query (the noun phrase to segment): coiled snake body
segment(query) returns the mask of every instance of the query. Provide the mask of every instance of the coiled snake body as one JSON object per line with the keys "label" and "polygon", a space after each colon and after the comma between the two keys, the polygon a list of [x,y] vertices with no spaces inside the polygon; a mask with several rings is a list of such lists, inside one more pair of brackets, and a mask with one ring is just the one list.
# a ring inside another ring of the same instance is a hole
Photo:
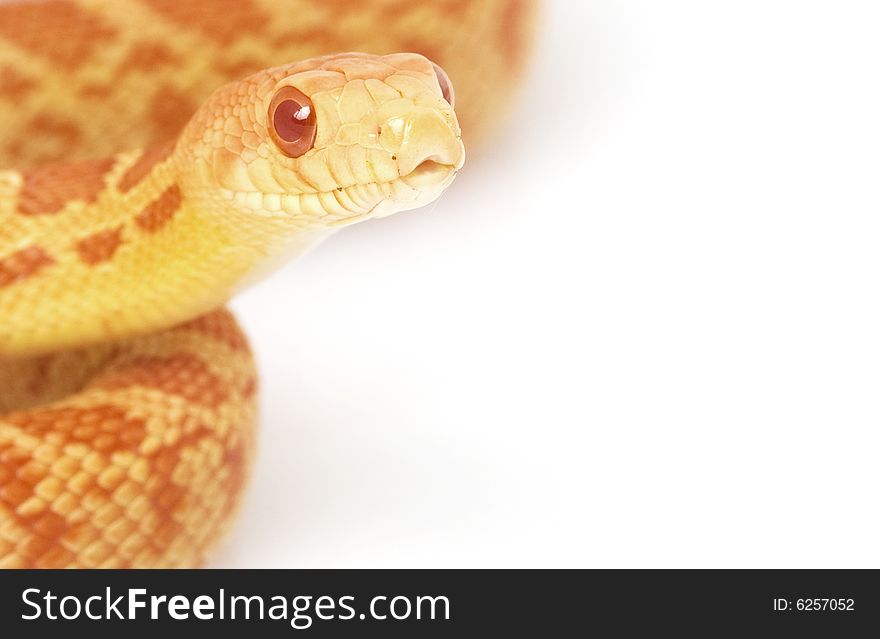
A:
{"label": "coiled snake body", "polygon": [[[507,0],[409,2],[287,1],[56,0],[0,3],[0,168],[0,205],[0,567],[168,567],[200,565],[227,529],[239,504],[254,454],[257,377],[246,339],[222,304],[256,277],[346,225],[420,206],[439,196],[462,165],[465,154],[448,74],[454,79],[465,140],[478,139],[508,99],[525,56],[534,10],[531,3]],[[333,54],[352,49],[377,53]]]}

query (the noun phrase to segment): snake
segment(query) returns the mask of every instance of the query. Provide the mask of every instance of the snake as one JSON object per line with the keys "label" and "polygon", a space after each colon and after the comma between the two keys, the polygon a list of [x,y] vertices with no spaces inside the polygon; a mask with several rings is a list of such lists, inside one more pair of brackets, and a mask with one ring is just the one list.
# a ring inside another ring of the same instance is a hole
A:
{"label": "snake", "polygon": [[15,0],[0,2],[0,370],[0,568],[170,568],[203,566],[234,525],[257,453],[259,380],[248,338],[225,305],[237,293],[346,226],[427,205],[448,188],[464,164],[465,145],[480,148],[517,97],[535,31],[537,3],[520,0],[374,0]]}

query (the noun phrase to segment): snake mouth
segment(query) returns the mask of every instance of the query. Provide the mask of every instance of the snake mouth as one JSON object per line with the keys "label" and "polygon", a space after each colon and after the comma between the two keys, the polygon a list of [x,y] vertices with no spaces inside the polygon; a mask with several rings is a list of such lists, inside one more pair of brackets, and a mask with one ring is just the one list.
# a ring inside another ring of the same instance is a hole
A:
{"label": "snake mouth", "polygon": [[422,162],[408,174],[401,176],[401,180],[411,187],[419,189],[436,185],[443,184],[449,176],[457,172],[457,167],[453,165],[438,162],[429,159]]}
{"label": "snake mouth", "polygon": [[453,181],[463,163],[463,158],[454,164],[427,159],[418,164],[412,171],[389,181],[347,185],[325,192],[291,194],[222,190],[223,196],[236,205],[264,217],[288,217],[307,218],[332,226],[349,224],[371,217],[384,217],[393,213],[421,207],[435,200]]}

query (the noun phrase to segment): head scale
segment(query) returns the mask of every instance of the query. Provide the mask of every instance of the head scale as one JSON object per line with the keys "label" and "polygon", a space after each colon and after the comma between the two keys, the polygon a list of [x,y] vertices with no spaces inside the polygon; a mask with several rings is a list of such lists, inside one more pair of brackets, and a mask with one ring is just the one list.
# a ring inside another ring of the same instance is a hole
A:
{"label": "head scale", "polygon": [[453,109],[454,99],[450,80],[437,65],[417,54],[375,55],[348,53],[317,58],[264,71],[218,90],[192,120],[184,134],[189,169],[183,186],[191,195],[209,199],[210,205],[240,214],[292,219],[298,227],[329,228],[417,207],[433,201],[449,185],[465,160],[460,129]]}

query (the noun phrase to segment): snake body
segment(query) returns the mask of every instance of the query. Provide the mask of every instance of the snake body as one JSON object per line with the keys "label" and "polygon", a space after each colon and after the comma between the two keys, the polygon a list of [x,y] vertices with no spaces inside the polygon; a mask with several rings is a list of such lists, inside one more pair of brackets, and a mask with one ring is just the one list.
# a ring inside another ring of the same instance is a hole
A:
{"label": "snake body", "polygon": [[345,226],[431,202],[449,185],[465,159],[462,138],[479,140],[509,97],[525,58],[534,8],[530,3],[506,0],[411,2],[285,1],[56,0],[0,3],[0,166],[15,167],[0,171],[0,567],[176,567],[200,565],[232,524],[255,452],[257,373],[245,336],[223,304],[239,289]]}

